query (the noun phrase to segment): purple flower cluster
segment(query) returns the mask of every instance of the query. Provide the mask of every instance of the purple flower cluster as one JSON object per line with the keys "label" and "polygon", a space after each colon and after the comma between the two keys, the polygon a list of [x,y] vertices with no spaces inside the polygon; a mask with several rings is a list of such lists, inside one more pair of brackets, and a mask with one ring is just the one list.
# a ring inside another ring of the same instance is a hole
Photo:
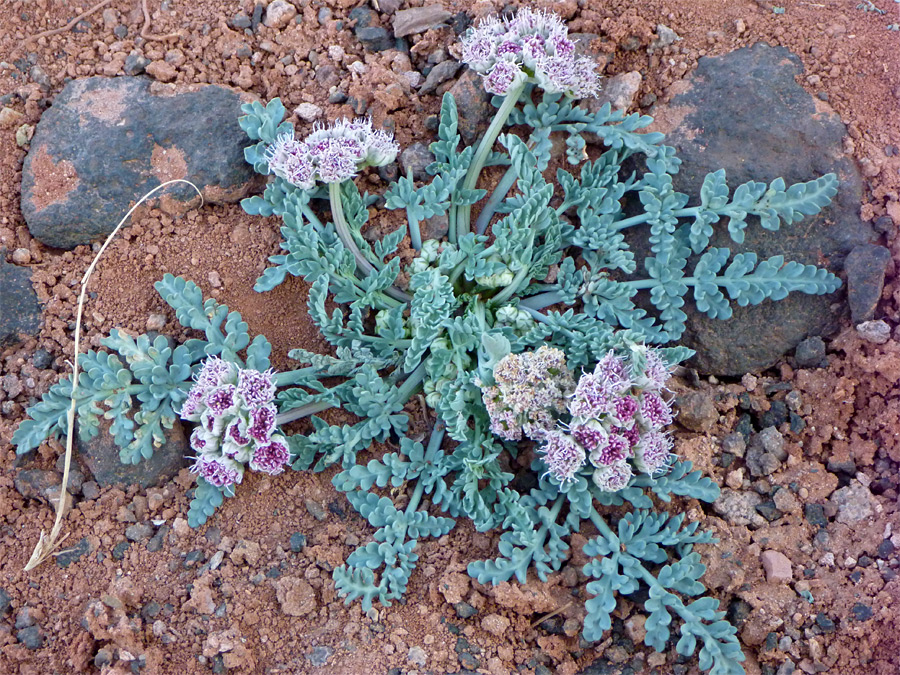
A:
{"label": "purple flower cluster", "polygon": [[512,17],[504,20],[491,16],[483,20],[462,39],[462,60],[483,77],[485,89],[490,93],[504,95],[514,86],[527,82],[534,83],[549,93],[562,93],[575,98],[595,97],[599,88],[599,80],[592,58],[576,56],[574,43],[569,39],[568,30],[560,17],[553,13],[522,8]]}
{"label": "purple flower cluster", "polygon": [[349,120],[345,118],[328,127],[319,126],[303,141],[296,140],[292,131],[280,134],[272,145],[267,148],[266,157],[271,172],[301,189],[311,189],[319,181],[326,183],[338,183],[353,178],[360,168],[367,166],[384,166],[393,161],[399,152],[399,146],[388,132],[373,129],[371,121],[367,119]]}
{"label": "purple flower cluster", "polygon": [[191,447],[198,453],[191,471],[198,474],[211,484],[220,487],[227,487],[241,482],[245,467],[248,463],[251,469],[273,475],[281,473],[290,459],[290,453],[285,437],[275,433],[277,409],[273,403],[276,390],[271,373],[240,368],[217,357],[209,357],[204,363],[180,411],[183,420],[199,423],[190,438]]}
{"label": "purple flower cluster", "polygon": [[663,398],[662,391],[668,378],[668,370],[657,350],[638,347],[642,368],[638,373],[635,364],[611,351],[600,360],[592,372],[586,373],[580,378],[567,405],[572,418],[568,426],[568,433],[553,432],[539,449],[550,474],[562,481],[572,480],[582,467],[590,464],[593,468],[592,480],[601,490],[612,492],[620,490],[627,486],[635,471],[657,476],[666,470],[671,458],[672,441],[662,430],[674,420],[670,404]]}
{"label": "purple flower cluster", "polygon": [[491,420],[491,431],[497,436],[506,440],[521,440],[524,435],[535,440],[544,438],[556,425],[556,416],[566,411],[566,400],[574,388],[573,372],[566,365],[565,355],[561,350],[544,345],[536,351],[508,355],[499,361],[493,371],[495,385],[482,388],[482,398]]}

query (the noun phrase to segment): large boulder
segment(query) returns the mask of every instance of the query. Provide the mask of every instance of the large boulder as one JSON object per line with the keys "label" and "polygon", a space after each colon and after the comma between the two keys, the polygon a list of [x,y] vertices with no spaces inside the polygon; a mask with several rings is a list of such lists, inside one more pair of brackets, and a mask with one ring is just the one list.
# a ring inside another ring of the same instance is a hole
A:
{"label": "large boulder", "polygon": [[36,335],[40,327],[41,311],[37,298],[30,281],[31,275],[30,268],[16,266],[5,261],[6,250],[0,248],[0,347],[17,342],[22,334]]}
{"label": "large boulder", "polygon": [[[184,178],[199,186],[207,202],[218,203],[240,200],[254,187],[256,180],[252,167],[243,160],[243,147],[249,143],[237,121],[244,98],[235,90],[213,85],[184,86],[166,85],[138,77],[92,77],[68,82],[38,123],[23,169],[21,211],[33,236],[49,246],[68,249],[107,236],[131,206],[147,192],[169,179]],[[197,203],[196,193],[186,184],[167,188],[160,204],[170,212],[183,212]]]}
{"label": "large boulder", "polygon": [[[873,241],[874,231],[859,218],[863,182],[852,160],[841,150],[846,129],[830,106],[810,96],[795,80],[804,71],[800,60],[786,49],[759,44],[719,57],[702,57],[695,72],[678,86],[679,92],[667,103],[650,111],[656,120],[651,130],[663,131],[683,162],[680,173],[674,176],[675,189],[697,198],[705,174],[724,167],[731,188],[749,180],[769,182],[781,176],[789,183],[807,181],[830,172],[837,173],[841,186],[831,205],[816,216],[773,232],[762,229],[756,218],[749,219],[745,243],[740,246],[732,242],[721,223],[710,245],[729,247],[733,252],[756,251],[762,259],[781,254],[787,259],[825,267],[836,274],[843,271],[846,257],[855,246]],[[734,317],[726,321],[710,319],[696,311],[690,301],[684,307],[690,318],[682,343],[698,351],[691,364],[703,372],[732,376],[768,368],[809,335],[826,335],[837,327],[841,314],[846,312],[844,288],[833,294],[821,297],[795,293],[783,300],[745,308],[734,306]]]}

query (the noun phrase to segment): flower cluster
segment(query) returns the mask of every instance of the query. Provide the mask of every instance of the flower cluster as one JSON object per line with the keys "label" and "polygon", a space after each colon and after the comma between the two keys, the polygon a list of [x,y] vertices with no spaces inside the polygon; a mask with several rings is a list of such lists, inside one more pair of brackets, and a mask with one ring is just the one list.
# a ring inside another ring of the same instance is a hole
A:
{"label": "flower cluster", "polygon": [[556,431],[549,435],[540,450],[549,473],[561,481],[571,480],[589,462],[593,469],[592,479],[601,490],[613,492],[623,489],[631,480],[634,470],[654,476],[665,471],[670,461],[672,441],[662,430],[674,420],[670,405],[661,394],[669,375],[666,365],[655,349],[640,348],[642,366],[638,374],[632,363],[610,351],[598,363],[593,371],[585,374],[580,378],[566,407],[571,416],[567,433]]}
{"label": "flower cluster", "polygon": [[326,183],[338,183],[353,178],[360,168],[367,166],[384,166],[393,161],[399,152],[399,146],[388,132],[373,129],[371,121],[367,119],[349,120],[345,118],[327,127],[319,126],[303,141],[295,140],[293,131],[281,133],[267,149],[266,158],[271,172],[298,187],[304,189],[311,189],[319,181]]}
{"label": "flower cluster", "polygon": [[191,448],[197,452],[197,458],[191,470],[216,487],[227,487],[241,482],[246,463],[251,469],[273,475],[281,473],[290,459],[290,453],[285,437],[275,433],[277,409],[273,403],[276,390],[271,373],[240,368],[217,357],[210,357],[204,363],[180,411],[182,419],[200,424],[190,437]]}
{"label": "flower cluster", "polygon": [[491,431],[497,436],[506,440],[520,440],[524,435],[535,440],[544,439],[555,428],[557,415],[566,411],[566,398],[571,395],[575,384],[572,371],[567,367],[565,355],[561,350],[543,345],[535,352],[507,355],[497,363],[493,371],[495,386],[483,387],[482,398],[491,420]]}
{"label": "flower cluster", "polygon": [[562,93],[575,98],[594,97],[599,89],[599,80],[592,58],[576,56],[574,43],[569,39],[567,27],[559,16],[552,13],[521,8],[513,17],[503,20],[495,16],[488,17],[467,33],[462,42],[462,60],[483,77],[485,89],[490,93],[504,95],[512,88],[525,82],[535,83],[549,93]]}

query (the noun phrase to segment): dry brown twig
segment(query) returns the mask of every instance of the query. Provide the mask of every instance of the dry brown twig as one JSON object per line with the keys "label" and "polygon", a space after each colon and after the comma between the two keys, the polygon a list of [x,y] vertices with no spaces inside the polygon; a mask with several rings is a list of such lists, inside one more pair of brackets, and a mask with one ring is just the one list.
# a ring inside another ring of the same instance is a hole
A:
{"label": "dry brown twig", "polygon": [[24,569],[29,571],[37,567],[51,555],[59,555],[56,550],[69,534],[59,538],[65,513],[68,495],[66,491],[69,477],[74,435],[74,425],[79,372],[78,367],[82,313],[89,279],[102,255],[120,229],[135,210],[155,193],[175,183],[184,183],[196,190],[201,200],[200,206],[203,206],[203,196],[195,184],[183,179],[174,179],[163,183],[147,193],[133,206],[129,210],[110,234],[94,258],[81,280],[81,288],[77,307],[71,382],[72,380],[71,404],[67,413],[66,449],[63,474],[59,497],[56,503],[56,519],[48,537],[42,529],[37,545]]}
{"label": "dry brown twig", "polygon": [[65,26],[55,29],[44,31],[25,38],[26,43],[33,41],[42,37],[48,37],[65,32],[71,29],[84,19],[102,9],[114,0],[103,0],[88,10],[80,14],[68,22]]}
{"label": "dry brown twig", "polygon": [[144,23],[140,32],[140,36],[146,40],[157,41],[165,41],[173,38],[178,39],[182,37],[180,33],[174,33],[163,35],[154,35],[149,32],[151,20],[147,4],[147,0],[141,0],[142,11],[144,18]]}
{"label": "dry brown twig", "polygon": [[557,609],[556,610],[541,617],[535,621],[530,625],[530,628],[534,628],[543,622],[558,615],[566,610],[574,604],[574,601],[570,601],[565,605]]}

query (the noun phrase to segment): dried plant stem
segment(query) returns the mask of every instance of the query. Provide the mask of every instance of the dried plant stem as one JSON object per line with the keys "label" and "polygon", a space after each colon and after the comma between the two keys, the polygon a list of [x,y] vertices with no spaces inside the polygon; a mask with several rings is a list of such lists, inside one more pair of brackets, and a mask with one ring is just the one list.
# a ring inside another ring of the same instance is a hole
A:
{"label": "dried plant stem", "polygon": [[151,19],[147,4],[147,0],[141,0],[142,11],[144,18],[144,23],[140,32],[140,36],[146,40],[155,41],[163,41],[175,38],[179,39],[182,37],[180,33],[174,33],[163,35],[154,35],[149,32]]}
{"label": "dried plant stem", "polygon": [[532,623],[530,626],[532,629],[539,625],[543,622],[549,619],[554,617],[563,612],[575,604],[574,601],[571,601],[566,604],[552,612],[541,617]]}
{"label": "dried plant stem", "polygon": [[24,569],[29,571],[37,567],[55,552],[67,535],[59,538],[66,509],[67,491],[74,437],[74,428],[79,372],[78,364],[79,358],[81,324],[84,304],[89,279],[102,255],[120,229],[135,210],[155,193],[175,183],[184,183],[196,190],[203,205],[203,196],[198,187],[189,181],[181,179],[175,179],[163,183],[147,193],[133,206],[129,210],[110,234],[94,258],[81,280],[81,288],[77,307],[71,382],[71,404],[67,413],[66,449],[62,481],[56,507],[56,519],[48,537],[42,529],[37,545]]}
{"label": "dried plant stem", "polygon": [[36,40],[42,37],[47,37],[63,33],[71,29],[84,19],[100,10],[111,3],[114,0],[103,0],[86,11],[80,14],[68,22],[65,26],[55,29],[44,31],[28,37],[25,40],[26,43]]}

